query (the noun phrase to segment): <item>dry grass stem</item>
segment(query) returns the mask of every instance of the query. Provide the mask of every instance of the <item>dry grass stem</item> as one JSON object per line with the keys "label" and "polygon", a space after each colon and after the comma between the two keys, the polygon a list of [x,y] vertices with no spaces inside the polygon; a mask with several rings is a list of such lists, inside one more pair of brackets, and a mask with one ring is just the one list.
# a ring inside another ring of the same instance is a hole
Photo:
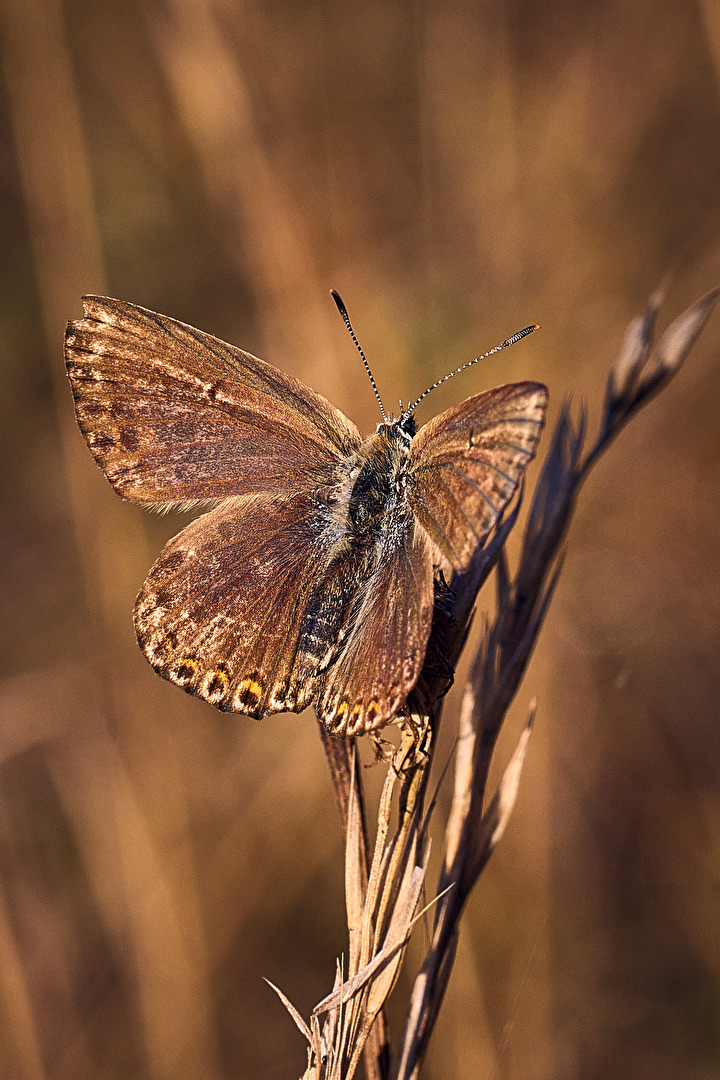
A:
{"label": "dry grass stem", "polygon": [[[575,421],[568,402],[562,406],[530,507],[517,569],[512,576],[503,547],[517,520],[522,494],[468,572],[438,586],[434,621],[423,674],[412,696],[400,744],[392,755],[378,807],[375,845],[369,865],[360,773],[351,740],[324,739],[346,836],[346,894],[349,948],[347,973],[336,976],[333,991],[315,1008],[309,1029],[286,1001],[296,1022],[310,1042],[308,1076],[347,1080],[354,1075],[364,1047],[366,1075],[380,1080],[416,1078],[447,987],[456,949],[460,918],[466,901],[503,834],[516,800],[535,715],[535,704],[497,790],[486,806],[486,787],[493,751],[509,706],[522,679],[561,571],[563,544],[581,485],[600,455],[636,411],[669,382],[686,357],[709,318],[720,294],[716,289],[675,319],[652,352],[652,339],[662,293],[658,291],[628,329],[618,359],[608,377],[603,417],[597,439],[585,453],[586,419],[583,408]],[[462,698],[454,756],[454,789],[444,835],[444,857],[438,885],[431,942],[413,988],[397,1063],[392,1070],[382,1009],[397,979],[425,883],[430,845],[429,828],[435,804],[426,809],[426,793],[444,696],[468,634],[477,593],[494,568],[497,581],[496,617],[486,621]],[[371,1046],[367,1040],[380,1018],[382,1039]]]}

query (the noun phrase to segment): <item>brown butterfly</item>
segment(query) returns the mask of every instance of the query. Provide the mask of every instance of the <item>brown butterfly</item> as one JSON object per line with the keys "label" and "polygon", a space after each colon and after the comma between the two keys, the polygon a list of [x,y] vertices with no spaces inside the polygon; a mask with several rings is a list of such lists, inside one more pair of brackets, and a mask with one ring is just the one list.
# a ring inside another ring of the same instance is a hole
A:
{"label": "brown butterfly", "polygon": [[[254,356],[173,319],[116,299],[84,297],[85,318],[67,325],[65,354],[79,425],[98,464],[120,496],[151,507],[183,507],[208,500],[218,503],[170,540],[139,591],[134,615],[137,638],[149,662],[163,677],[221,709],[260,717],[280,711],[301,711],[311,703],[329,732],[352,735],[383,727],[403,707],[421,672],[431,625],[435,566],[463,570],[495,525],[537,448],[547,402],[547,388],[533,381],[507,385],[477,395],[434,418],[418,432],[412,413],[432,387],[398,417],[384,420],[368,438],[322,396]],[[491,352],[512,343],[535,328],[530,326]],[[352,330],[341,299],[333,293],[351,334]]]}

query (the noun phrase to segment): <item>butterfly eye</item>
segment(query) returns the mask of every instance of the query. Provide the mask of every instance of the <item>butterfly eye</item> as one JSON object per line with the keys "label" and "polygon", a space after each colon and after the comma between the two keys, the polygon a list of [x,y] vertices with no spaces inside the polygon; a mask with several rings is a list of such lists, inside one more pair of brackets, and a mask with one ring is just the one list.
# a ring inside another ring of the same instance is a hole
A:
{"label": "butterfly eye", "polygon": [[417,427],[415,420],[413,416],[408,416],[401,420],[399,427],[399,432],[404,445],[409,448],[416,433]]}

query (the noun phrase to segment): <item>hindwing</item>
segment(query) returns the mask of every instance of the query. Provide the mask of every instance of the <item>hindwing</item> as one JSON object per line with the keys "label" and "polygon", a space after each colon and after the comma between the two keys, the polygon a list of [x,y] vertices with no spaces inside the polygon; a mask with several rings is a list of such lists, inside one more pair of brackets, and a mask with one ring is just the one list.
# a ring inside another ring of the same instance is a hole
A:
{"label": "hindwing", "polygon": [[336,660],[323,678],[316,705],[318,716],[331,732],[349,735],[359,734],[384,726],[405,703],[421,672],[431,625],[433,606],[433,569],[431,545],[423,530],[410,514],[383,535],[377,554],[377,561],[367,582],[357,594],[347,623],[348,631]]}
{"label": "hindwing", "polygon": [[419,522],[450,565],[457,570],[466,569],[474,552],[485,540],[514,493],[529,461],[534,457],[543,425],[547,399],[547,389],[539,383],[523,382],[503,386],[472,397],[432,419],[412,440],[408,462],[408,498]]}
{"label": "hindwing", "polygon": [[260,495],[228,500],[192,522],[167,544],[141,589],[135,608],[135,625],[139,643],[149,662],[164,677],[223,710],[248,713],[259,718],[272,712],[302,710],[312,701],[320,674],[334,658],[344,619],[365,571],[364,564],[351,557],[335,558],[336,530],[328,526],[311,495],[299,494],[283,501]]}

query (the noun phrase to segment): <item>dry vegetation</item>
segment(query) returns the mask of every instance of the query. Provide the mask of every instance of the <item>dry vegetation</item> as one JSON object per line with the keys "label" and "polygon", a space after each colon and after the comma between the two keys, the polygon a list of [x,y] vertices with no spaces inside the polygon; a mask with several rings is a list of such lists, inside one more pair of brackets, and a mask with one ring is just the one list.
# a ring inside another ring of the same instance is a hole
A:
{"label": "dry vegetation", "polygon": [[[216,333],[304,378],[370,431],[376,422],[373,397],[327,291],[342,292],[386,402],[409,398],[436,377],[536,319],[543,331],[441,389],[420,421],[473,391],[522,377],[547,382],[554,404],[549,433],[565,423],[564,394],[588,400],[590,416],[602,416],[603,386],[627,324],[666,271],[673,274],[666,307],[679,312],[720,279],[720,19],[710,0],[521,4],[249,5],[177,1],[133,5],[0,0],[3,76],[1,447],[3,598],[0,662],[0,1075],[31,1080],[240,1080],[299,1075],[304,1065],[301,1038],[263,977],[278,985],[306,1020],[330,988],[338,955],[360,968],[369,944],[348,943],[344,917],[342,836],[314,719],[224,717],[157,680],[135,646],[129,612],[148,565],[180,521],[153,518],[119,502],[92,463],[75,425],[60,352],[64,327],[85,291],[119,295]],[[424,1065],[423,1077],[502,1076],[510,1080],[713,1078],[720,1068],[717,907],[720,783],[720,560],[717,330],[712,324],[676,380],[618,439],[585,488],[544,632],[497,750],[496,790],[533,696],[539,712],[513,821],[465,911],[446,998]],[[407,1001],[447,899],[417,923],[387,1015],[397,1062]],[[433,751],[430,792],[452,753],[467,671],[462,665]],[[526,552],[530,489],[506,551],[510,567],[522,567]],[[439,829],[428,866],[426,902],[449,871]],[[436,798],[438,820],[459,813],[447,780]],[[359,768],[374,807],[386,769]],[[495,667],[481,662],[470,677],[478,683]]]}
{"label": "dry vegetation", "polygon": [[[630,324],[618,358],[609,375],[600,430],[592,447],[585,449],[586,417],[582,411],[575,423],[567,406],[561,411],[530,510],[516,573],[511,576],[504,547],[516,522],[519,502],[465,572],[453,574],[446,588],[439,590],[423,673],[412,694],[402,742],[393,754],[387,749],[388,769],[378,807],[372,861],[368,854],[362,776],[357,766],[355,741],[323,737],[344,825],[346,841],[345,881],[349,947],[346,970],[339,961],[334,990],[314,1010],[310,1029],[280,990],[279,994],[309,1043],[307,1080],[351,1080],[363,1051],[370,1080],[416,1080],[447,990],[455,958],[464,906],[503,834],[516,800],[534,717],[534,709],[494,795],[486,801],[488,778],[494,750],[505,716],[521,681],[558,580],[562,564],[561,545],[569,527],[580,488],[599,457],[637,411],[669,383],[683,363],[711,315],[720,293],[718,288],[678,317],[653,350],[653,337],[661,295],[653,296],[644,313]],[[433,833],[438,834],[435,797],[426,800],[431,765],[441,726],[444,698],[467,637],[478,593],[493,570],[497,573],[497,602],[495,614],[485,621],[465,689],[455,735],[453,797],[445,828],[442,869],[433,902],[434,920],[428,949],[414,983],[395,1064],[382,1011],[396,980],[415,923],[426,876]],[[398,787],[396,825],[392,828],[394,789]]]}

